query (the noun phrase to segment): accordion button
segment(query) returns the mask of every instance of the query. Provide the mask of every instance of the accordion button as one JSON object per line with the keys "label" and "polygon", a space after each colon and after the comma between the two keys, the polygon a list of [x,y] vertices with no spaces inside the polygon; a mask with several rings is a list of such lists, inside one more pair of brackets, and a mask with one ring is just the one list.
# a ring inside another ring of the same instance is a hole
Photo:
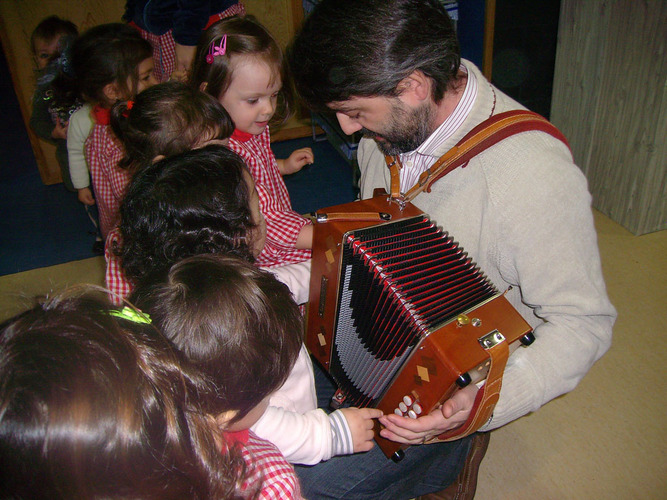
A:
{"label": "accordion button", "polygon": [[399,416],[403,416],[403,412],[398,408],[397,407],[394,411],[395,414]]}
{"label": "accordion button", "polygon": [[400,402],[398,406],[398,407],[403,413],[407,411],[408,409],[404,402]]}
{"label": "accordion button", "polygon": [[408,413],[409,418],[414,419],[418,418],[417,417],[417,414],[412,410],[411,409]]}
{"label": "accordion button", "polygon": [[407,396],[404,396],[403,401],[407,406],[411,406],[413,402],[413,399],[409,396],[405,395]]}
{"label": "accordion button", "polygon": [[420,415],[422,412],[422,408],[419,403],[414,403],[414,404],[412,407],[412,408],[417,415]]}

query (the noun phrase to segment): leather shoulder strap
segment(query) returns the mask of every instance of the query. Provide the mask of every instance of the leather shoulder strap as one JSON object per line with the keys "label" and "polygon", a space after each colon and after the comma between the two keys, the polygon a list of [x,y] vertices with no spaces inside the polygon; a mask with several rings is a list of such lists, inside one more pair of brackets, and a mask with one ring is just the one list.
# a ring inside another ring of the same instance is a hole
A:
{"label": "leather shoulder strap", "polygon": [[392,197],[401,203],[406,203],[410,201],[423,191],[430,192],[432,184],[451,171],[461,166],[465,166],[473,157],[506,138],[522,132],[535,130],[547,133],[560,140],[569,147],[567,140],[559,130],[541,115],[530,111],[518,110],[512,110],[494,115],[479,124],[467,134],[451,149],[440,158],[428,169],[421,174],[417,183],[404,194],[400,195],[398,188],[394,189],[394,185],[398,186],[400,165],[398,157],[386,156],[385,160],[391,169],[392,181]]}

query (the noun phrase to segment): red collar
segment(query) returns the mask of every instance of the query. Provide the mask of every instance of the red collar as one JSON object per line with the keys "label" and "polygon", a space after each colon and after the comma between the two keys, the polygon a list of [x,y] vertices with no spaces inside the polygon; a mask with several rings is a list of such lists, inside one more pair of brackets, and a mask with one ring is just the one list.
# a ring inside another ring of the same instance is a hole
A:
{"label": "red collar", "polygon": [[246,444],[249,439],[249,429],[245,429],[238,431],[225,431],[224,434],[229,444],[239,443],[242,444]]}
{"label": "red collar", "polygon": [[96,123],[102,125],[109,125],[110,121],[110,109],[104,108],[99,105],[94,105],[92,112],[95,122]]}
{"label": "red collar", "polygon": [[246,142],[255,137],[253,134],[248,133],[235,129],[231,136],[231,138],[232,138],[240,142]]}

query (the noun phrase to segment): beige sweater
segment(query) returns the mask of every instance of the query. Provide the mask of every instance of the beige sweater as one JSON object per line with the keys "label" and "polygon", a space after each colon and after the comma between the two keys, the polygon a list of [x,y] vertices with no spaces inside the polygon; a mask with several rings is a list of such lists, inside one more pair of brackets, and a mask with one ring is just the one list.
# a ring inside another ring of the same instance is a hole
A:
{"label": "beige sweater", "polygon": [[[474,158],[466,167],[455,170],[434,184],[431,193],[422,193],[412,202],[455,238],[502,292],[512,285],[508,298],[535,330],[536,341],[530,347],[517,349],[510,357],[504,376],[500,399],[495,409],[493,418],[484,430],[496,428],[537,409],[552,399],[573,389],[594,363],[609,348],[616,313],[606,294],[601,268],[586,179],[573,161],[570,151],[562,142],[542,132],[526,132],[506,139]],[[478,77],[479,90],[473,109],[461,128],[438,149],[437,154],[442,155],[476,125],[493,114],[523,107],[490,84],[472,63],[464,61],[465,66]],[[358,156],[361,170],[361,196],[368,199],[376,187],[389,188],[389,173],[382,156],[372,140],[364,139],[360,144]]]}

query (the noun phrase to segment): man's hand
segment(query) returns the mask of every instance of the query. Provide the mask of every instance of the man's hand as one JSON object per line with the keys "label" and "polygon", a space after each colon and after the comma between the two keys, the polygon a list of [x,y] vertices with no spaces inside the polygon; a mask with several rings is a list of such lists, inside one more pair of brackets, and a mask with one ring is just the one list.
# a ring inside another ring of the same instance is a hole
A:
{"label": "man's hand", "polygon": [[414,419],[393,414],[383,416],[378,420],[385,428],[381,430],[380,436],[399,443],[412,445],[421,444],[449,430],[454,429],[464,424],[470,415],[478,390],[476,384],[472,384],[467,387],[458,391],[441,406],[436,408],[427,415]]}
{"label": "man's hand", "polygon": [[370,408],[344,408],[340,410],[345,417],[351,432],[354,446],[354,453],[370,451],[374,445],[374,431],[373,433],[374,424],[373,420],[382,416],[383,414],[381,410]]}

